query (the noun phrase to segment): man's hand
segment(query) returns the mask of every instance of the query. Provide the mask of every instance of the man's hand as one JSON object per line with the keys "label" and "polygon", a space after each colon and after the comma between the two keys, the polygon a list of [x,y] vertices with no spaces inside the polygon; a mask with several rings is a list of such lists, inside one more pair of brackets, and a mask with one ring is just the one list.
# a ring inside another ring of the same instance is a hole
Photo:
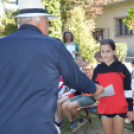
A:
{"label": "man's hand", "polygon": [[97,84],[96,85],[96,91],[94,95],[96,96],[103,92],[104,92],[105,89],[101,86]]}
{"label": "man's hand", "polygon": [[97,101],[101,99],[103,96],[94,96],[95,100],[97,100]]}

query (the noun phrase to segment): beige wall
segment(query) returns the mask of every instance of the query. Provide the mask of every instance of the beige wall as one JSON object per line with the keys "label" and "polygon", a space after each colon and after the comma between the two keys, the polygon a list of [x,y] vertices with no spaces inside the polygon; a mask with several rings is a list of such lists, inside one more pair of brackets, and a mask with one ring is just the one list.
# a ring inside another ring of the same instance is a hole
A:
{"label": "beige wall", "polygon": [[[115,29],[116,21],[115,17],[116,18],[126,17],[127,16],[127,12],[129,7],[134,6],[134,1],[132,2],[127,2],[114,5],[110,5],[103,8],[103,13],[102,15],[98,15],[95,21],[96,23],[96,29],[99,28],[105,29],[104,30],[103,34],[104,38],[109,38],[113,39],[116,43],[127,43],[128,47],[128,56],[134,56],[134,35],[133,35],[131,36],[121,36],[115,37]],[[133,34],[134,34],[134,30],[133,29]]]}

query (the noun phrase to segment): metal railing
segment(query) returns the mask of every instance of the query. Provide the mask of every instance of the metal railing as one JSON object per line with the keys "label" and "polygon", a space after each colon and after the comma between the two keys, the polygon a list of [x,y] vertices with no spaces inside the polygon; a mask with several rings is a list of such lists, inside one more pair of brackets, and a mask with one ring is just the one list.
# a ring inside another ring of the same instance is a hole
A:
{"label": "metal railing", "polygon": [[115,36],[129,36],[133,35],[133,31],[132,30],[128,30],[130,29],[125,25],[124,24],[122,25],[115,25]]}

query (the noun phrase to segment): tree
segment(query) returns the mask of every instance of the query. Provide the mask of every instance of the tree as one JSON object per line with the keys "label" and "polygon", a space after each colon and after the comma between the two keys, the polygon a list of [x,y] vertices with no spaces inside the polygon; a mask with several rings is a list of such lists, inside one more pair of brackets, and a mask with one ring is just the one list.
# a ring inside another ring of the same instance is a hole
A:
{"label": "tree", "polygon": [[43,3],[46,8],[46,9],[48,13],[57,15],[57,19],[53,20],[51,20],[51,23],[52,25],[49,30],[49,36],[58,38],[62,39],[62,24],[61,17],[62,19],[61,14],[61,3],[60,5],[61,0],[50,0],[52,1],[48,0],[42,0]]}
{"label": "tree", "polygon": [[[71,0],[42,0],[43,4],[45,5],[48,12],[49,13],[56,14],[58,17],[59,18],[53,21],[52,19],[52,27],[51,25],[49,35],[53,37],[62,38],[62,33],[63,27],[67,26],[66,25],[66,22],[68,19],[70,15],[69,11],[74,7],[79,6],[80,6],[85,9],[87,16],[90,16],[90,20],[92,15],[92,17],[95,17],[95,14],[101,13],[102,7],[102,5],[106,5],[108,0],[80,0],[82,1],[78,0],[73,1]],[[3,19],[2,20],[2,28],[0,29],[0,33],[4,36],[8,34],[16,31],[17,29],[17,27],[16,20],[14,20],[10,18],[8,18],[15,14],[17,14],[17,12],[14,13],[13,9],[12,11],[5,8],[5,14]],[[12,1],[10,0],[1,0],[3,4],[8,3],[12,3]],[[18,3],[18,0],[15,0],[16,4]],[[93,24],[92,26],[94,27]],[[11,30],[10,28],[11,26]],[[13,28],[14,26],[15,28]],[[16,27],[15,26],[16,24]],[[6,28],[7,27],[9,28]]]}
{"label": "tree", "polygon": [[[49,35],[53,37],[60,38],[61,40],[62,36],[62,32],[61,34],[62,28],[61,13],[60,0],[42,0],[43,3],[46,7],[48,13],[57,15],[59,17],[55,20],[51,20],[52,24],[49,31]],[[16,32],[18,28],[17,27],[17,23],[16,19],[15,19],[11,17],[18,14],[18,11],[13,10],[9,9],[8,8],[7,10],[5,6],[5,12],[3,18],[2,16],[2,21],[0,31],[1,36],[5,36],[11,33]],[[8,2],[9,4],[9,0],[2,0],[3,4]],[[18,0],[16,2],[17,5],[18,1]]]}
{"label": "tree", "polygon": [[75,42],[76,40],[80,46],[82,54],[82,56],[87,60],[85,61],[89,61],[93,63],[95,62],[94,55],[95,50],[96,52],[96,42],[93,37],[92,35],[92,31],[94,31],[95,25],[94,18],[95,20],[96,14],[101,14],[102,12],[102,5],[107,4],[107,0],[95,0],[91,1],[87,0],[88,1],[83,0],[79,1],[79,0],[74,1],[70,0],[66,1],[62,0],[64,1],[61,1],[62,7],[63,27],[63,31],[68,30],[70,30],[73,34],[75,38]]}
{"label": "tree", "polygon": [[[85,14],[87,14],[87,20],[89,16],[90,18],[88,19],[93,19],[94,21],[95,15],[95,14],[99,14],[102,13],[102,5],[106,5],[108,0],[74,0],[76,1],[68,0],[42,0],[43,4],[45,5],[48,12],[49,13],[55,14],[59,17],[55,20],[52,20],[52,25],[50,28],[49,35],[53,37],[62,38],[62,33],[63,29],[66,25],[66,23],[70,17],[70,10],[77,6],[81,7],[80,6],[85,10]],[[15,14],[17,14],[17,12],[5,8],[5,14],[2,20],[2,25],[0,29],[0,32],[2,36],[4,36],[8,34],[16,31],[17,29],[17,24],[15,19],[9,18],[10,17]],[[4,3],[3,4],[7,3],[11,3],[11,1],[9,0],[0,0]],[[92,30],[94,28],[94,24],[88,24],[92,26],[90,26],[90,30]],[[16,0],[16,5],[18,2],[18,0]]]}
{"label": "tree", "polygon": [[128,19],[126,18],[123,20],[126,26],[127,25],[130,29],[130,30],[134,29],[134,7],[130,7],[128,10],[127,15],[128,13]]}
{"label": "tree", "polygon": [[92,20],[87,20],[85,16],[85,12],[84,9],[83,9],[79,7],[75,7],[71,12],[70,17],[68,21],[69,30],[73,33],[74,36],[76,41],[77,41],[80,46],[82,54],[82,56],[87,60],[85,61],[89,61],[93,63],[94,62],[94,58],[93,57],[95,48],[94,44],[96,44],[96,43],[93,37],[92,38],[92,33],[90,32],[88,24],[91,22],[92,24]]}
{"label": "tree", "polygon": [[125,43],[117,43],[116,46],[116,54],[119,60],[121,60],[125,58],[127,54],[127,44]]}
{"label": "tree", "polygon": [[[18,28],[17,27],[17,23],[16,19],[12,18],[11,16],[17,15],[18,13],[18,11],[14,9],[9,9],[4,5],[7,3],[9,3],[10,5],[11,1],[9,0],[2,0],[3,5],[5,13],[4,14],[2,17],[1,21],[0,34],[1,38],[3,36],[5,36],[11,33],[16,32]],[[19,1],[16,1],[16,5],[17,3]]]}

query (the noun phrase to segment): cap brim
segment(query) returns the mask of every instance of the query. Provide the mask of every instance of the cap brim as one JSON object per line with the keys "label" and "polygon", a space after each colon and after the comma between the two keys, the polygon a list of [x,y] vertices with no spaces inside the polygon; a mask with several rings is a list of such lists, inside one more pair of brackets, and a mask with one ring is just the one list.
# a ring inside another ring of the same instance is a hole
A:
{"label": "cap brim", "polygon": [[26,14],[21,14],[11,17],[13,18],[26,17],[33,17],[44,16],[48,18],[49,19],[56,19],[58,17],[56,15],[43,13],[24,13]]}

